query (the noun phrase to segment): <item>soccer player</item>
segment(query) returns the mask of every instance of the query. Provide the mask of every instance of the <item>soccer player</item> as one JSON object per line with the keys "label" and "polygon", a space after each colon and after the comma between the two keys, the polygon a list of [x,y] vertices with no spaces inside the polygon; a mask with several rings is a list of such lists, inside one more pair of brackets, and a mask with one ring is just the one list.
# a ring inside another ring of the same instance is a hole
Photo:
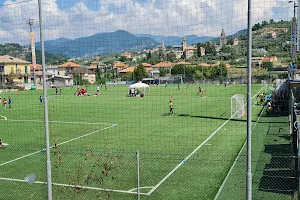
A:
{"label": "soccer player", "polygon": [[43,99],[41,95],[39,99],[40,103],[44,102],[43,101]]}
{"label": "soccer player", "polygon": [[6,108],[7,101],[4,97],[3,104],[4,108]]}
{"label": "soccer player", "polygon": [[2,140],[0,138],[0,146],[4,145],[3,144]]}
{"label": "soccer player", "polygon": [[8,99],[9,108],[11,108],[12,100],[10,96]]}
{"label": "soccer player", "polygon": [[100,90],[100,88],[101,87],[97,86],[96,90],[99,94]]}
{"label": "soccer player", "polygon": [[272,110],[272,106],[270,101],[268,101],[266,106],[267,108],[267,112],[271,112]]}
{"label": "soccer player", "polygon": [[169,105],[170,111],[170,115],[171,113],[174,114],[173,109],[173,104],[171,100]]}
{"label": "soccer player", "polygon": [[199,85],[198,92],[198,96],[201,92],[202,94],[202,90],[200,86]]}
{"label": "soccer player", "polygon": [[58,95],[58,88],[56,86],[56,95]]}

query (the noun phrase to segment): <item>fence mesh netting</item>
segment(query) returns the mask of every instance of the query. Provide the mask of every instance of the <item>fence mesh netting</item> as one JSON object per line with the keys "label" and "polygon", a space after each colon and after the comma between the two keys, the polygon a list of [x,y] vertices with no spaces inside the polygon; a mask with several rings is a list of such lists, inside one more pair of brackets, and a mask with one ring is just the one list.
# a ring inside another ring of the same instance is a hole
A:
{"label": "fence mesh netting", "polygon": [[[224,0],[185,0],[181,1],[171,0],[160,1],[150,0],[0,0],[0,199],[47,199],[50,191],[47,182],[51,179],[53,199],[171,199],[246,199],[246,178],[247,88],[248,84],[247,75],[247,23],[248,1]],[[291,78],[291,69],[296,70],[296,64],[292,68],[288,64],[293,60],[297,64],[291,35],[295,36],[292,22],[293,12],[298,2],[262,1],[253,0],[252,5],[252,85],[251,89],[252,109],[252,147],[253,199],[296,199],[298,186],[297,135],[297,116],[287,117],[293,113],[293,106],[299,94],[296,83],[290,88],[291,81],[298,78],[297,73]],[[233,109],[231,99],[235,95],[243,96],[243,103]],[[46,135],[48,130],[50,158],[47,163]],[[44,44],[45,66],[43,60],[42,44]],[[43,20],[40,31],[40,16]]]}

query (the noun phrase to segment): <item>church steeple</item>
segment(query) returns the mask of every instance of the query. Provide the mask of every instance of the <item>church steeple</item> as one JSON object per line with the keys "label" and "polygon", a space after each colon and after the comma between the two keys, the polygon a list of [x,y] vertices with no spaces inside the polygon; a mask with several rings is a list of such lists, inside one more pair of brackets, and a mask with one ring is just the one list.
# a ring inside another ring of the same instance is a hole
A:
{"label": "church steeple", "polygon": [[225,45],[223,44],[227,44],[226,35],[224,30],[222,27],[222,30],[220,38],[220,46]]}
{"label": "church steeple", "polygon": [[184,51],[185,50],[187,46],[187,41],[185,36],[182,43],[182,47]]}

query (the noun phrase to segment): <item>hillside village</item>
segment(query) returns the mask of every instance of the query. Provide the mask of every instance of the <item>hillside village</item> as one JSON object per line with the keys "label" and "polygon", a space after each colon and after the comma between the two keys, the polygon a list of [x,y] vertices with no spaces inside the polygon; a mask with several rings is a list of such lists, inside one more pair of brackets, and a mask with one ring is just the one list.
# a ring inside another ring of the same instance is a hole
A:
{"label": "hillside village", "polygon": [[[74,58],[68,59],[62,55],[58,54],[47,54],[51,60],[46,60],[47,64],[47,76],[49,81],[49,85],[64,85],[68,86],[81,83],[87,84],[104,83],[108,81],[136,81],[143,78],[151,78],[156,79],[160,77],[180,75],[186,77],[185,81],[228,79],[229,75],[235,71],[230,69],[241,68],[245,68],[246,64],[246,44],[245,35],[235,35],[227,36],[223,27],[219,38],[208,42],[193,44],[189,44],[185,36],[180,44],[173,46],[165,46],[164,41],[159,45],[151,49],[144,49],[142,52],[126,51],[120,54],[116,54],[105,56],[95,56],[91,58]],[[270,22],[261,27],[253,32],[254,38],[254,45],[252,63],[252,67],[259,69],[266,69],[272,67],[285,67],[289,61],[289,38],[290,30],[287,28],[288,22]],[[32,83],[35,75],[37,84],[41,83],[42,79],[41,65],[32,66],[29,46],[22,47],[17,44],[5,44],[0,52],[0,74],[0,83],[14,83],[23,84]],[[41,63],[39,59],[36,60]]]}

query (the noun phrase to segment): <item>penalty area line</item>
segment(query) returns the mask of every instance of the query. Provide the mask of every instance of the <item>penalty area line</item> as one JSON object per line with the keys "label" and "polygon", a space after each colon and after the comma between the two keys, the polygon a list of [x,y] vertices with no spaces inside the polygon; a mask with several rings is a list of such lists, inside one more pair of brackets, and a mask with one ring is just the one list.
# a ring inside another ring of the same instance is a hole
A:
{"label": "penalty area line", "polygon": [[[108,123],[102,122],[104,123],[99,122],[101,123],[95,122],[79,122],[73,121],[75,122],[58,121],[49,121],[49,123],[54,123],[69,124],[78,124],[93,125],[102,125],[100,124],[106,125],[111,124],[113,123]],[[20,119],[22,120],[12,119],[8,119],[6,118],[7,121],[23,122],[32,122],[43,123],[46,121],[42,120],[26,120]]]}
{"label": "penalty area line", "polygon": [[[150,195],[163,183],[179,168],[184,164],[185,164],[187,160],[191,158],[191,156],[192,156],[204,145],[224,126],[235,116],[233,115],[228,119],[218,128],[203,142],[192,152],[186,157],[185,157],[183,161],[182,161],[173,169],[156,185],[148,192],[148,195]],[[251,99],[255,98],[265,87],[262,87],[254,96],[253,95]],[[247,104],[247,103],[243,105],[244,108]]]}
{"label": "penalty area line", "polygon": [[[53,181],[52,185],[55,186],[69,187],[79,189],[77,188],[83,189],[96,190],[100,191],[113,192],[123,193],[132,194],[139,194],[136,192],[123,190],[111,189],[100,188],[87,186],[75,185],[66,184],[58,183],[54,183]],[[11,181],[27,183],[26,181],[21,179],[5,178],[0,178],[0,180],[7,181]],[[38,181],[34,181],[33,183],[38,184],[42,184],[47,185],[47,182]],[[139,193],[142,195],[147,195],[147,193]]]}
{"label": "penalty area line", "polygon": [[[61,146],[59,145],[65,144],[78,139],[91,135],[97,133],[101,131],[108,130],[106,129],[112,128],[118,125],[119,124],[113,124],[113,125],[106,127],[102,129],[97,130],[86,134],[72,139],[66,141],[58,144],[55,146]],[[19,160],[36,154],[42,152],[40,151],[45,151],[45,149],[44,149],[37,151],[20,157],[6,162],[1,164],[0,165],[1,166],[14,162]],[[53,148],[55,147],[54,145],[49,148]]]}

